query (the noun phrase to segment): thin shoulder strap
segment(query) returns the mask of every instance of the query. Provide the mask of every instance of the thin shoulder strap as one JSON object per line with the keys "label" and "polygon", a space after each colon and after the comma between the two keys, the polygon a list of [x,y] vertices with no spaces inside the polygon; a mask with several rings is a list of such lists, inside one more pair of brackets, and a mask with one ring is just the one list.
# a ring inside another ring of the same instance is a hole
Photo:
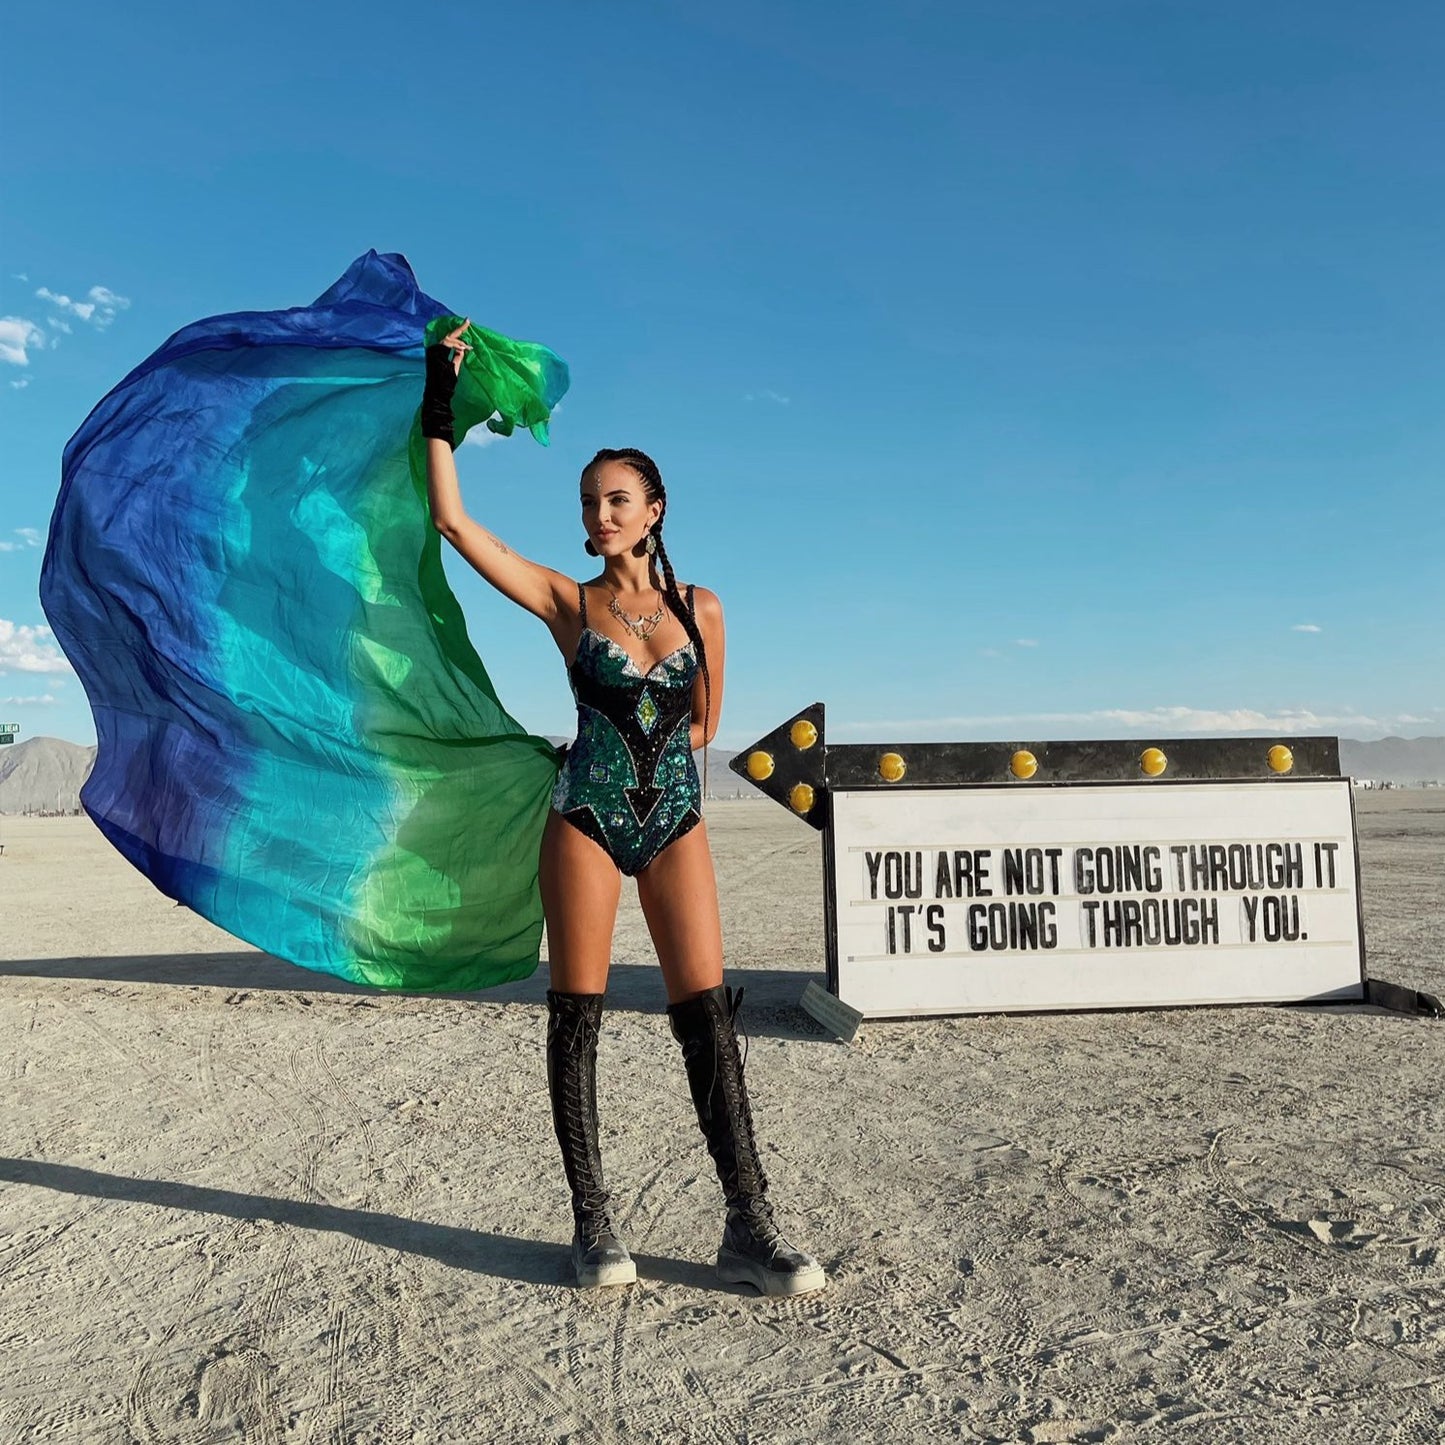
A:
{"label": "thin shoulder strap", "polygon": [[581,625],[585,628],[587,625],[587,608],[584,585],[580,582],[578,583],[579,611]]}

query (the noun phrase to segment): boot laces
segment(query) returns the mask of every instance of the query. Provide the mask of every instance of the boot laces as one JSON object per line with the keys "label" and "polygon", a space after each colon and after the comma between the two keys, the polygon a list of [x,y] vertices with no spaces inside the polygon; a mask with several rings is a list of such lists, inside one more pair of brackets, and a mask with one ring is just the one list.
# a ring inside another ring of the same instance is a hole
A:
{"label": "boot laces", "polygon": [[[739,1032],[736,1022],[739,1014],[745,990],[741,985],[734,994],[730,993],[728,1021],[733,1027],[735,1035]],[[750,1040],[744,1024],[741,1030],[742,1049],[741,1056],[741,1065],[745,1070]]]}
{"label": "boot laces", "polygon": [[580,1052],[579,1045],[588,1049],[596,1049],[600,1041],[600,1031],[583,1012],[577,1011],[568,1018],[556,1013],[550,1021],[549,1038],[570,1029],[565,1046],[569,1053]]}
{"label": "boot laces", "polygon": [[[708,1103],[706,1117],[711,1118],[710,1100],[715,1089],[721,1062],[721,1039],[719,1030],[709,1029],[712,1047],[712,1074],[707,1091]],[[738,1032],[736,1022],[745,990],[740,986],[735,992],[730,987],[726,993],[725,1016],[726,1022],[736,1039]],[[748,1055],[749,1039],[744,1027],[741,1038],[740,1072],[745,1069]],[[687,1042],[684,1047],[684,1058],[694,1057],[702,1051],[701,1040]]]}
{"label": "boot laces", "polygon": [[577,1212],[576,1219],[579,1237],[587,1251],[596,1248],[606,1235],[616,1240],[616,1231],[607,1208],[605,1195],[600,1205],[584,1202]]}
{"label": "boot laces", "polygon": [[769,1250],[772,1256],[789,1247],[774,1219],[771,1202],[763,1196],[749,1201],[737,1211],[737,1220],[746,1230],[758,1246]]}

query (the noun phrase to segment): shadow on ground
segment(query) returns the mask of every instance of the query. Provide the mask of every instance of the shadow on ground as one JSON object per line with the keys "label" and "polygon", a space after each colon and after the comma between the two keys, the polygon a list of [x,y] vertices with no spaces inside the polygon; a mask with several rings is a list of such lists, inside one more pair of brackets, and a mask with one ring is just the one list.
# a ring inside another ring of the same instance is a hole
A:
{"label": "shadow on ground", "polygon": [[[382,1008],[392,999],[452,998],[493,1005],[530,1004],[544,1009],[547,980],[546,961],[531,977],[480,992],[460,994],[426,994],[374,989],[295,966],[263,952],[96,957],[0,962],[0,976],[213,988],[242,992],[273,991],[305,996],[349,995]],[[821,985],[823,976],[804,970],[756,969],[729,972],[728,983],[746,988],[743,1018],[748,1033],[757,1037],[820,1038],[824,1033],[798,1005],[806,984],[812,979]],[[608,1010],[660,1015],[667,1004],[661,974],[656,964],[613,963],[606,997]]]}
{"label": "shadow on ground", "polygon": [[[0,1182],[30,1185],[72,1195],[255,1221],[262,1220],[301,1228],[347,1235],[379,1248],[392,1249],[430,1258],[455,1268],[536,1285],[571,1284],[570,1246],[442,1225],[381,1213],[160,1180],[136,1178],[38,1160],[0,1158]],[[720,1286],[709,1264],[637,1253],[634,1257],[641,1278],[714,1291]]]}

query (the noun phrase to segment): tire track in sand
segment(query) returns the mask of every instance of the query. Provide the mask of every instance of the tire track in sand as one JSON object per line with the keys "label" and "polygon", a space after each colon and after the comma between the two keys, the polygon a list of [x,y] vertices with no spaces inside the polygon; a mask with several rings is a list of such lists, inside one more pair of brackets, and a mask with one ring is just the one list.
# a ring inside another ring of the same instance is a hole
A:
{"label": "tire track in sand", "polygon": [[[334,1348],[329,1354],[324,1402],[333,1410],[332,1439],[338,1444],[346,1438],[343,1367],[353,1390],[358,1370],[364,1372],[376,1403],[370,1420],[364,1427],[367,1438],[400,1445],[408,1445],[412,1438],[407,1382],[418,1373],[404,1357],[401,1318],[423,1340],[431,1322],[402,1307],[423,1293],[405,1288],[401,1276],[410,1274],[415,1287],[416,1262],[408,1254],[371,1244],[359,1235],[351,1235],[344,1245],[341,1262],[339,1299],[334,1300],[330,1324]],[[373,1212],[377,1205],[377,1185],[383,1176],[371,1116],[363,1110],[319,1040],[313,1040],[308,1050],[296,1049],[291,1056],[291,1073],[316,1123],[318,1140],[333,1136],[339,1141],[350,1128],[360,1144],[359,1195],[349,1207]],[[311,1188],[316,1189],[320,1152],[309,1175]],[[346,1118],[340,1130],[332,1121],[336,1109]],[[362,1329],[352,1326],[353,1313],[365,1322]]]}
{"label": "tire track in sand", "polygon": [[155,1379],[163,1353],[196,1310],[202,1297],[215,1278],[221,1266],[229,1264],[234,1252],[232,1245],[242,1226],[235,1223],[217,1238],[218,1249],[213,1253],[201,1248],[207,1260],[207,1267],[175,1312],[173,1319],[140,1359],[125,1398],[126,1424],[138,1445],[182,1445],[209,1440],[212,1431],[188,1430],[183,1434],[177,1434],[178,1427],[189,1422],[178,1421],[176,1409],[165,1410],[166,1419],[158,1421],[156,1415],[163,1407],[164,1398],[161,1386]]}
{"label": "tire track in sand", "polygon": [[[132,1429],[139,1440],[213,1440],[220,1421],[241,1421],[245,1438],[266,1445],[279,1445],[284,1435],[273,1361],[282,1345],[284,1305],[293,1278],[296,1247],[292,1228],[281,1223],[238,1217],[209,1231],[200,1245],[209,1265],[164,1331],[141,1317],[153,1340],[136,1373],[125,1404]],[[292,1125],[294,1134],[304,1137],[304,1125],[272,1091],[246,1069],[234,1067],[233,1054],[217,1050],[218,1029],[210,1028],[202,1035],[196,1065],[199,1117],[217,1137],[233,1141],[228,1154],[263,1160],[271,1177],[295,1180],[298,1172],[270,1150],[255,1129],[236,1139],[244,1114],[233,1106],[223,1084],[230,1074],[259,1089]],[[258,1302],[252,1315],[240,1314],[222,1337],[177,1351],[182,1326],[194,1317],[206,1317],[205,1296],[214,1284],[230,1275],[244,1239],[260,1247],[245,1253],[258,1262],[269,1248],[280,1256],[242,1296]],[[189,1387],[178,1390],[177,1371],[186,1355],[194,1361],[189,1371]],[[153,1074],[175,1094],[187,1098],[191,1092],[168,1075]],[[251,1171],[233,1181],[233,1188],[254,1187]],[[215,1153],[206,1162],[214,1167]]]}

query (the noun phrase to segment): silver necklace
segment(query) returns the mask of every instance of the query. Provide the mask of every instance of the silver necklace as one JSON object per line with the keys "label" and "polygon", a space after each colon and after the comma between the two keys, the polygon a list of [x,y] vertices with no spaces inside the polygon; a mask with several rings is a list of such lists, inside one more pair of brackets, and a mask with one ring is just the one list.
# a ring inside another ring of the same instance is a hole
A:
{"label": "silver necklace", "polygon": [[663,620],[666,607],[659,592],[659,607],[654,614],[639,614],[635,619],[624,611],[620,604],[618,594],[609,582],[603,582],[611,595],[609,611],[630,632],[641,640],[646,641],[652,636]]}

